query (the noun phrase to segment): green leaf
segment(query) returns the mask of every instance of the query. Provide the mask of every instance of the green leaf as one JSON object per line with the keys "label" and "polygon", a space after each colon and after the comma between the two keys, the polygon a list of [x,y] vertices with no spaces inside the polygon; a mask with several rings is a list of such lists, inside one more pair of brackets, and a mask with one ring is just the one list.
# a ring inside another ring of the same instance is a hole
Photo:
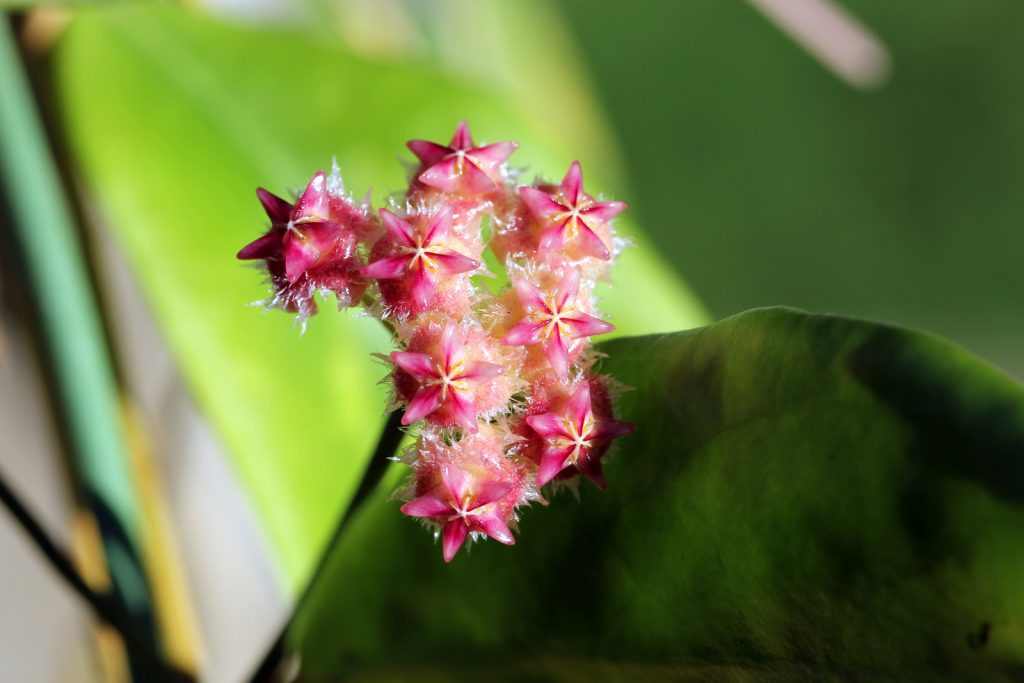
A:
{"label": "green leaf", "polygon": [[692,332],[616,340],[604,345],[605,370],[636,389],[619,399],[620,416],[638,426],[607,462],[608,493],[583,485],[579,501],[558,495],[547,508],[526,510],[515,548],[485,542],[446,565],[429,536],[380,492],[376,507],[364,507],[328,559],[286,635],[285,646],[305,681],[428,681],[486,679],[491,681],[848,680],[1010,680],[1024,668],[1024,403],[1023,388],[960,349],[930,335],[867,322],[780,309],[759,309]]}
{"label": "green leaf", "polygon": [[[411,58],[375,61],[355,56],[335,42],[297,30],[234,26],[148,2],[80,11],[59,46],[54,65],[66,130],[85,184],[120,241],[195,396],[219,432],[281,558],[285,576],[292,587],[302,586],[341,509],[354,491],[383,421],[384,390],[375,384],[386,371],[367,356],[389,348],[388,337],[373,320],[334,313],[328,302],[301,338],[287,315],[265,314],[244,305],[265,295],[260,275],[235,263],[234,252],[260,232],[265,220],[253,192],[258,184],[280,193],[300,188],[336,154],[348,187],[360,197],[372,186],[378,198],[406,185],[404,141],[417,137],[447,139],[459,119],[469,119],[479,139],[513,138],[523,143],[515,161],[556,176],[580,150],[614,167],[609,142],[582,137],[596,129],[585,106],[589,101],[570,81],[560,129],[521,102],[516,89],[448,74],[435,63]],[[701,324],[704,313],[652,249],[635,249],[623,259],[624,283],[606,308],[626,334]]]}

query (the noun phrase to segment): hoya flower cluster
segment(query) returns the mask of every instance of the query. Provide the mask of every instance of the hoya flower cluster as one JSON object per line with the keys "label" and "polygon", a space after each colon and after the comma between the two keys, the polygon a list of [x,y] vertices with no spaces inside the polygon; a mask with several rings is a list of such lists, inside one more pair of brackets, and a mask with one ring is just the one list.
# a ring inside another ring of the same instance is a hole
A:
{"label": "hoya flower cluster", "polygon": [[463,122],[447,146],[416,139],[407,144],[419,161],[405,196],[374,213],[366,202],[356,202],[345,193],[335,164],[331,174],[317,173],[294,205],[260,188],[257,193],[272,224],[266,234],[239,251],[238,258],[264,262],[274,293],[267,303],[306,318],[317,311],[315,295],[334,294],[340,307],[363,306],[393,329],[398,348],[388,357],[395,406],[405,410],[401,423],[417,427],[417,442],[405,458],[414,470],[402,492],[402,513],[422,520],[442,534],[444,559],[449,562],[468,538],[489,537],[511,546],[520,507],[542,499],[541,488],[584,476],[604,489],[601,460],[615,438],[631,432],[632,426],[613,418],[608,378],[596,374],[590,338],[614,329],[599,317],[593,292],[596,281],[605,276],[619,248],[610,223],[627,206],[621,202],[600,202],[584,191],[580,165],[574,161],[559,184],[520,185],[506,162],[518,145],[508,142],[477,146]]}

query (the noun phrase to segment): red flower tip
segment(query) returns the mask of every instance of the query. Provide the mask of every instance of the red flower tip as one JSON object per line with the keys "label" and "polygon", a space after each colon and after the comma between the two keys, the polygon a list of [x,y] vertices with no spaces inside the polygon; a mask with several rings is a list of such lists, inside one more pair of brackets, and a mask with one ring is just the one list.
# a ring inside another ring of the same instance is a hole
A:
{"label": "red flower tip", "polygon": [[505,345],[522,345],[543,344],[546,353],[552,368],[558,377],[564,379],[569,376],[569,341],[614,331],[614,326],[580,310],[578,299],[581,272],[576,268],[568,268],[552,293],[547,293],[522,278],[513,280],[513,285],[521,305],[526,314],[502,339]]}
{"label": "red flower tip", "polygon": [[504,142],[478,147],[473,142],[467,123],[463,121],[458,126],[448,146],[423,140],[411,140],[406,145],[420,160],[422,167],[416,178],[422,183],[447,193],[462,193],[468,195],[476,195],[494,192],[501,181],[501,167],[505,161],[518,146],[516,142]]}
{"label": "red flower tip", "polygon": [[599,488],[604,490],[605,486],[600,460],[609,447],[612,440],[634,431],[634,425],[594,414],[589,381],[581,381],[559,410],[527,417],[526,422],[543,441],[543,448],[537,475],[537,486],[543,486],[568,467],[575,467]]}
{"label": "red flower tip", "polygon": [[582,189],[582,172],[578,161],[574,161],[557,189],[549,191],[535,187],[519,187],[520,197],[534,218],[541,225],[538,250],[545,252],[550,250],[559,251],[572,247],[582,255],[604,260],[612,259],[608,244],[610,236],[608,225],[612,219],[627,208],[626,203],[617,201],[598,203]]}

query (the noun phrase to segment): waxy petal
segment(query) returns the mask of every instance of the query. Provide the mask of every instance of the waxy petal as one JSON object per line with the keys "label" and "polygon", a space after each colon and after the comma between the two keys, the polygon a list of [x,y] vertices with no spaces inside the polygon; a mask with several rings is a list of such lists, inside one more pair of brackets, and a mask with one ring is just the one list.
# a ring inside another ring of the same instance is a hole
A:
{"label": "waxy petal", "polygon": [[512,484],[508,482],[491,480],[479,483],[475,486],[473,493],[473,505],[468,508],[474,510],[486,505],[499,501],[507,495],[512,489]]}
{"label": "waxy petal", "polygon": [[561,448],[547,447],[544,451],[538,468],[537,477],[537,487],[543,486],[549,482],[570,464],[569,459],[573,451],[573,447],[565,447]]}
{"label": "waxy petal", "polygon": [[431,414],[441,407],[442,403],[442,389],[440,385],[431,385],[419,389],[410,401],[406,411],[401,421],[403,425],[408,425]]}
{"label": "waxy petal", "polygon": [[607,484],[604,476],[600,458],[591,457],[589,453],[585,451],[577,461],[576,466],[581,474],[591,480],[597,488],[603,491],[607,489]]}
{"label": "waxy petal", "polygon": [[582,173],[580,165],[578,161],[573,161],[569,168],[560,185],[560,192],[570,207],[575,207],[579,202],[580,197],[582,193]]}
{"label": "waxy petal", "polygon": [[607,246],[601,238],[601,237],[582,221],[577,221],[577,236],[581,244],[581,250],[588,255],[601,260],[610,260],[611,254]]}
{"label": "waxy petal", "polygon": [[293,283],[317,263],[322,254],[314,245],[293,233],[287,233],[283,242],[283,254],[286,276],[289,282]]}
{"label": "waxy petal", "polygon": [[467,150],[472,149],[474,145],[470,131],[467,123],[464,119],[458,125],[450,142],[449,147],[455,150]]}
{"label": "waxy petal", "polygon": [[636,428],[632,423],[610,419],[601,419],[595,425],[589,436],[592,439],[613,439],[628,435],[634,432]]}
{"label": "waxy petal", "polygon": [[450,503],[439,496],[435,491],[417,498],[412,501],[405,504],[400,508],[401,512],[409,516],[418,517],[433,517],[450,514],[452,510]]}
{"label": "waxy petal", "polygon": [[559,312],[575,302],[579,290],[580,278],[580,270],[577,268],[569,268],[564,274],[557,287],[555,293],[555,304]]}
{"label": "waxy petal", "polygon": [[363,275],[379,279],[395,279],[404,276],[412,256],[406,255],[401,256],[385,257],[366,266],[362,269]]}
{"label": "waxy petal", "polygon": [[480,267],[480,262],[462,254],[450,250],[446,250],[442,252],[428,252],[426,256],[436,265],[438,270],[448,275],[454,275],[475,270]]}
{"label": "waxy petal", "polygon": [[407,146],[418,158],[426,167],[435,164],[453,151],[450,147],[446,147],[442,145],[424,140],[411,140],[407,142]]}
{"label": "waxy petal", "polygon": [[543,292],[531,283],[526,280],[517,278],[512,281],[513,287],[522,306],[528,312],[547,311],[547,304]]}
{"label": "waxy petal", "polygon": [[487,514],[482,514],[474,518],[474,526],[478,528],[490,537],[506,545],[515,545],[515,539],[505,521],[499,517],[496,510]]}
{"label": "waxy petal", "polygon": [[546,322],[539,322],[525,321],[519,323],[510,330],[502,340],[502,345],[513,346],[527,346],[541,341],[544,337],[544,333],[547,326]]}
{"label": "waxy petal", "polygon": [[561,251],[564,247],[566,239],[567,226],[570,219],[565,219],[550,225],[542,230],[539,237],[538,249],[542,252],[555,251]]}
{"label": "waxy petal", "polygon": [[257,189],[257,196],[273,225],[279,226],[287,224],[290,219],[292,206],[289,202],[261,187]]}
{"label": "waxy petal", "polygon": [[379,214],[386,231],[397,244],[410,248],[416,248],[416,231],[410,223],[388,210],[381,207]]}
{"label": "waxy petal", "polygon": [[446,373],[458,359],[462,352],[463,347],[463,343],[460,337],[457,324],[453,321],[449,320],[442,331],[439,344],[441,363]]}
{"label": "waxy petal", "polygon": [[580,211],[580,215],[587,221],[595,221],[599,223],[603,223],[609,221],[624,211],[628,206],[626,202],[618,201],[611,201],[602,203],[594,204],[584,210]]}
{"label": "waxy petal", "polygon": [[491,171],[500,166],[517,148],[518,144],[514,142],[500,142],[471,150],[471,155],[485,171]]}
{"label": "waxy petal", "polygon": [[[592,403],[590,387],[588,382],[584,381],[577,388],[569,398],[566,407],[566,415],[574,424],[578,433],[582,433],[582,430],[587,418],[591,414],[592,408]],[[585,439],[589,435],[583,435]]]}
{"label": "waxy petal", "polygon": [[526,419],[527,424],[540,436],[545,440],[549,440],[569,437],[564,420],[561,416],[553,413],[546,413],[529,416]]}
{"label": "waxy petal", "polygon": [[500,365],[483,361],[471,361],[466,363],[464,369],[454,379],[468,380],[479,383],[493,378],[503,373],[503,367]]}
{"label": "waxy petal", "polygon": [[518,190],[520,196],[524,203],[532,214],[542,223],[546,223],[552,219],[555,215],[567,211],[568,207],[562,205],[545,192],[534,187],[522,186]]}
{"label": "waxy petal", "polygon": [[459,156],[450,156],[439,162],[420,174],[419,180],[425,184],[450,193],[462,191],[471,194],[482,194],[494,191],[497,186],[487,174],[468,158],[463,157],[460,164]]}
{"label": "waxy petal", "polygon": [[469,493],[472,482],[472,477],[466,472],[460,468],[450,464],[442,465],[441,472],[441,479],[451,498],[455,502],[456,506],[461,507],[465,498]]}
{"label": "waxy petal", "polygon": [[427,270],[421,260],[420,260],[409,275],[409,287],[413,300],[419,309],[426,309],[429,305],[431,299],[436,288],[436,283],[434,277],[429,270]]}
{"label": "waxy petal", "polygon": [[316,173],[297,202],[293,210],[293,220],[305,219],[326,220],[330,219],[329,197],[326,191],[326,174],[321,170]]}
{"label": "waxy petal", "polygon": [[471,396],[465,396],[461,391],[454,389],[450,389],[448,393],[448,404],[450,408],[452,417],[457,424],[462,427],[468,432],[473,434],[478,433],[477,414],[474,402]]}
{"label": "waxy petal", "polygon": [[273,229],[244,247],[238,252],[236,257],[240,260],[269,259],[281,257],[283,247],[282,242],[284,235],[284,230],[278,229]]}
{"label": "waxy petal", "polygon": [[424,246],[432,244],[444,237],[450,232],[452,222],[450,210],[446,205],[430,219],[423,241]]}
{"label": "waxy petal", "polygon": [[581,313],[575,313],[561,319],[568,336],[573,339],[583,338],[601,334],[609,333],[615,329],[615,326],[596,317]]}
{"label": "waxy petal", "polygon": [[553,328],[545,344],[545,351],[553,370],[558,378],[565,379],[569,376],[569,367],[568,350],[566,342],[563,338],[560,327],[556,325]]}
{"label": "waxy petal", "polygon": [[412,376],[417,379],[431,379],[439,377],[439,373],[435,359],[431,355],[423,353],[403,351],[396,351],[391,353],[392,360],[403,370]]}
{"label": "waxy petal", "polygon": [[443,532],[443,556],[446,563],[451,561],[463,544],[468,534],[469,530],[468,526],[460,519],[456,519],[446,523]]}

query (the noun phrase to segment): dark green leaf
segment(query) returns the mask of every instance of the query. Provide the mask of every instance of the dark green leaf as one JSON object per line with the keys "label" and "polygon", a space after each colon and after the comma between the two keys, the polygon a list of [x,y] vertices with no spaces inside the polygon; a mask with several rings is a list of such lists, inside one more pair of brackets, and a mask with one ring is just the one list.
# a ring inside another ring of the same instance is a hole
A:
{"label": "dark green leaf", "polygon": [[933,336],[872,323],[779,309],[761,308],[692,332],[616,340],[606,344],[605,370],[636,389],[620,397],[620,415],[638,426],[607,462],[608,493],[582,486],[580,502],[559,495],[548,508],[526,510],[516,547],[485,543],[446,566],[428,535],[380,493],[377,506],[364,508],[331,556],[284,639],[305,681],[349,680],[630,681],[709,680],[1011,680],[1024,670],[1024,389],[977,359]]}

